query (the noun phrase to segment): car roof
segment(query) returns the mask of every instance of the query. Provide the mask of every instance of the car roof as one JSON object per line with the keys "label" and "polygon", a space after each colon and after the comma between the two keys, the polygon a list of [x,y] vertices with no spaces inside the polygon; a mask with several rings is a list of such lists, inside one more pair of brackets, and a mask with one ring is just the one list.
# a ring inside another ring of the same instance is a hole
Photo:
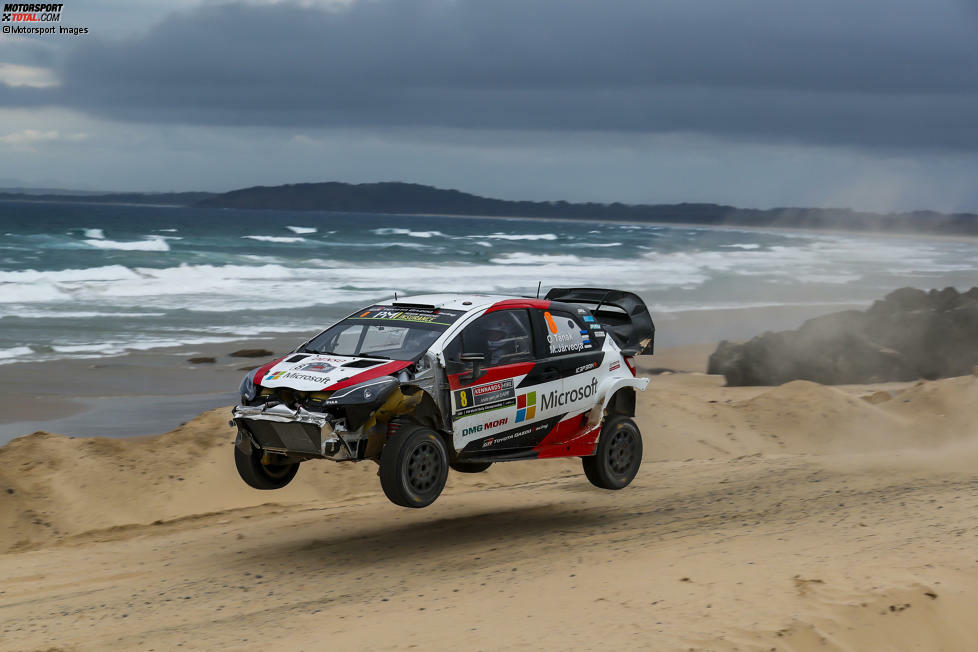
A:
{"label": "car roof", "polygon": [[453,310],[468,312],[482,309],[493,305],[501,301],[514,300],[526,301],[526,298],[509,295],[465,294],[446,294],[433,294],[406,296],[379,302],[374,305],[386,305],[390,306],[410,304],[432,306],[438,309]]}

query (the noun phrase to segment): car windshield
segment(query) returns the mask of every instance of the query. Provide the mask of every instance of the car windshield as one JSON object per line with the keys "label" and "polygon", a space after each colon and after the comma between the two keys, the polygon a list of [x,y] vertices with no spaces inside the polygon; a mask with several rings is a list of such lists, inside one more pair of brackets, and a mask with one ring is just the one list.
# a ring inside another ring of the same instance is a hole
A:
{"label": "car windshield", "polygon": [[460,317],[462,312],[419,308],[404,308],[396,306],[373,306],[334,325],[310,341],[302,350],[309,352],[363,357],[386,358],[397,360],[415,360],[421,357],[440,335]]}

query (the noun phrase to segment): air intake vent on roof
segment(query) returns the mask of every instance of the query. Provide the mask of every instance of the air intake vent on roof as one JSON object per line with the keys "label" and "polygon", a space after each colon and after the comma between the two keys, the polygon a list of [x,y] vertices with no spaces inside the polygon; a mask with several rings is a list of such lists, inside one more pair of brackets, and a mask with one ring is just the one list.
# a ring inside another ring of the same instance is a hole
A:
{"label": "air intake vent on roof", "polygon": [[392,303],[392,307],[399,308],[409,309],[409,308],[426,310],[435,311],[437,308],[437,306],[431,304],[409,303],[397,302]]}

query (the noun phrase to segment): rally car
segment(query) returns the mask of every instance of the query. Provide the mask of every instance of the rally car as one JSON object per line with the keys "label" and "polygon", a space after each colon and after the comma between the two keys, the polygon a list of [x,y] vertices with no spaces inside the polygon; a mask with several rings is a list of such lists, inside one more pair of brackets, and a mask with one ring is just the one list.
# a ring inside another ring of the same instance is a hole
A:
{"label": "rally car", "polygon": [[642,459],[642,437],[634,420],[636,390],[645,390],[649,380],[637,377],[634,356],[652,352],[654,325],[645,303],[633,293],[595,288],[553,289],[542,299],[477,295],[424,295],[366,306],[307,341],[290,353],[247,374],[240,385],[241,403],[233,409],[232,426],[238,428],[233,457],[242,480],[256,489],[278,489],[290,483],[302,462],[315,459],[378,462],[381,486],[392,503],[407,507],[427,507],[441,494],[450,468],[463,473],[482,472],[494,462],[580,456],[589,482],[604,489],[622,489],[634,479]]}

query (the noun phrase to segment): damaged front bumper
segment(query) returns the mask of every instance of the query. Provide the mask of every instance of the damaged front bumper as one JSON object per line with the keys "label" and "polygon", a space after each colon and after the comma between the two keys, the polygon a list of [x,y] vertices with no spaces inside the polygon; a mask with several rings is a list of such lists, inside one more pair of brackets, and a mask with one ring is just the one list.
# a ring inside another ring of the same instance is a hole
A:
{"label": "damaged front bumper", "polygon": [[233,408],[231,425],[239,428],[235,445],[244,448],[258,448],[265,452],[304,458],[321,458],[339,461],[356,460],[360,438],[346,431],[343,422],[323,413],[311,412],[301,407],[292,409],[282,404],[270,406],[237,406]]}

